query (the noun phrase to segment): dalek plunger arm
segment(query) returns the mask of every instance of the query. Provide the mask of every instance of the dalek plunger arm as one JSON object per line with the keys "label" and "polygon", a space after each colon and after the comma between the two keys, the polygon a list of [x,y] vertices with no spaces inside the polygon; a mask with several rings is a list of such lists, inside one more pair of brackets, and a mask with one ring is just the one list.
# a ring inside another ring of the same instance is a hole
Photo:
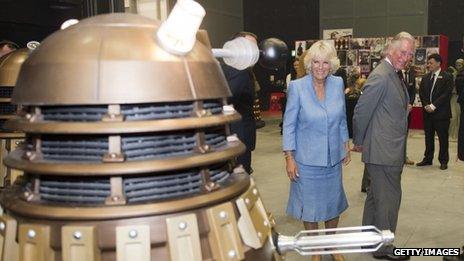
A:
{"label": "dalek plunger arm", "polygon": [[274,244],[278,253],[283,255],[288,252],[294,251],[302,255],[318,255],[344,253],[351,253],[374,252],[384,245],[390,244],[394,239],[394,234],[388,230],[380,230],[373,226],[361,226],[357,227],[352,227],[329,229],[309,230],[301,231],[294,236],[285,236],[274,232],[273,238]]}

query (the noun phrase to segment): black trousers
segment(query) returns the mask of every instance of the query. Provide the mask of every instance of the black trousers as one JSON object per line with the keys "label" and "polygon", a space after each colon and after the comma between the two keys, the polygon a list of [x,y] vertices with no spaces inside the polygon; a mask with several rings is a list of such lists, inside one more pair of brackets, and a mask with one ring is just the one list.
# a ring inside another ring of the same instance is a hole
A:
{"label": "black trousers", "polygon": [[460,116],[460,122],[458,134],[458,156],[459,160],[464,161],[464,103],[461,103],[460,106],[461,113]]}
{"label": "black trousers", "polygon": [[436,120],[424,114],[424,122],[425,142],[425,146],[424,161],[431,162],[433,161],[434,153],[434,142],[435,132],[437,133],[439,141],[439,154],[438,159],[441,164],[447,164],[449,160],[449,154],[448,150],[449,144],[449,131],[450,119],[444,119]]}
{"label": "black trousers", "polygon": [[237,157],[237,163],[243,165],[243,166],[247,173],[251,173],[252,170],[251,166],[251,162],[252,152],[255,148],[256,142],[256,123],[253,118],[252,120],[247,119],[236,122],[231,123],[230,126],[231,133],[235,133],[240,140],[245,144],[246,148],[245,152]]}

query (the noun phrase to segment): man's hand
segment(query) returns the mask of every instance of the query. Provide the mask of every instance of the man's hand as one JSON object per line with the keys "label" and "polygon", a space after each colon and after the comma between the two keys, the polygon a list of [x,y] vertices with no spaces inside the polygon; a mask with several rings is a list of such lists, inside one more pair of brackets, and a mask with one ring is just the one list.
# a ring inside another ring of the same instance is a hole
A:
{"label": "man's hand", "polygon": [[427,105],[423,108],[427,111],[425,112],[431,113],[434,111],[433,107],[431,105]]}
{"label": "man's hand", "polygon": [[355,152],[362,152],[362,146],[360,145],[354,145],[352,149],[351,150]]}

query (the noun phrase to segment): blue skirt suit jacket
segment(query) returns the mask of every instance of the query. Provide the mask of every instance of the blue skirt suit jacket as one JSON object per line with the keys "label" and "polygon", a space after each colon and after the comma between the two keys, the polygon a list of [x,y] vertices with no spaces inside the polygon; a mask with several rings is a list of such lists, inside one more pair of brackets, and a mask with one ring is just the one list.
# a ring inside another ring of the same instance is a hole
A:
{"label": "blue skirt suit jacket", "polygon": [[323,101],[318,101],[313,85],[312,76],[308,75],[299,79],[290,82],[287,92],[287,103],[283,125],[283,151],[293,151],[296,162],[300,164],[311,166],[327,167],[334,166],[339,163],[346,155],[344,144],[349,139],[346,118],[345,98],[343,81],[341,77],[330,75],[326,78],[325,89],[325,97]]}

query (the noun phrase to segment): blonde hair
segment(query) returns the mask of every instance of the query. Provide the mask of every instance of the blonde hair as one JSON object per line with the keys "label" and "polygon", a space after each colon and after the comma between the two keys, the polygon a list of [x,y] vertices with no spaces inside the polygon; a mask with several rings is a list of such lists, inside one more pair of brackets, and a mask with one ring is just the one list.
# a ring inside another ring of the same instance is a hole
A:
{"label": "blonde hair", "polygon": [[335,73],[340,66],[340,62],[337,56],[336,50],[333,45],[331,45],[328,41],[320,40],[315,43],[307,50],[307,54],[304,58],[304,67],[309,75],[311,72],[310,70],[312,61],[317,58],[320,58],[328,60],[330,64],[330,69],[329,74]]}

